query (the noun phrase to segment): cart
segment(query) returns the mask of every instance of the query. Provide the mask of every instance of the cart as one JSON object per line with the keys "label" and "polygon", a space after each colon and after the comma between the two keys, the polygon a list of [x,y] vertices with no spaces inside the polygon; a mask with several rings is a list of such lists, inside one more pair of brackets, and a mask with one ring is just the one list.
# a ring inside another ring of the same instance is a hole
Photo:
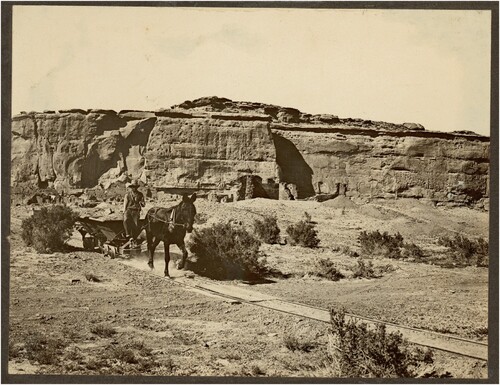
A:
{"label": "cart", "polygon": [[[94,250],[98,249],[106,256],[114,258],[126,255],[130,255],[133,251],[141,250],[141,244],[132,244],[131,240],[126,238],[123,223],[123,221],[118,219],[114,220],[105,220],[97,218],[84,217],[76,219],[75,228],[82,236],[83,249],[88,250]],[[139,219],[139,228],[142,230],[145,224],[145,219]]]}

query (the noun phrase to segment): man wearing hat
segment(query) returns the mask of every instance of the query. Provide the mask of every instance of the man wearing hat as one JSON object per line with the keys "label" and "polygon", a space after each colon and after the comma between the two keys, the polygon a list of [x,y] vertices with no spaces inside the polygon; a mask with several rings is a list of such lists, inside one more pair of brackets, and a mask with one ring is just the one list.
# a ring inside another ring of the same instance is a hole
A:
{"label": "man wearing hat", "polygon": [[143,194],[138,190],[139,185],[138,181],[134,179],[131,183],[127,184],[127,192],[124,199],[124,219],[123,219],[126,236],[127,238],[134,239],[138,236],[137,232],[138,228],[140,213],[141,208],[145,206],[145,202]]}

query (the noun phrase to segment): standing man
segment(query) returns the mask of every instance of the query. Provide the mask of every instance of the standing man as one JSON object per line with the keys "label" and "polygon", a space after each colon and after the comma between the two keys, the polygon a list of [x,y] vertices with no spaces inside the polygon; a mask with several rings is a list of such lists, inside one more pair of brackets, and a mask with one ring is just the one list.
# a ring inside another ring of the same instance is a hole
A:
{"label": "standing man", "polygon": [[127,184],[127,192],[124,199],[124,219],[123,219],[126,237],[129,239],[134,240],[138,236],[137,232],[139,227],[139,223],[140,213],[141,208],[145,206],[145,202],[143,194],[138,190],[139,185],[138,181],[134,179],[131,183]]}
{"label": "standing man", "polygon": [[295,200],[295,198],[288,186],[289,185],[285,184],[284,189],[284,191],[287,196],[288,200]]}

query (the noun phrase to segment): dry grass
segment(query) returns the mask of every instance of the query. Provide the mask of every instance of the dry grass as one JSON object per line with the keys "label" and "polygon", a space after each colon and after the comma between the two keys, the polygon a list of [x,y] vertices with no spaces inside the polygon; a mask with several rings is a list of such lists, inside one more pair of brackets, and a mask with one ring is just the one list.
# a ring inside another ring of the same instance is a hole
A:
{"label": "dry grass", "polygon": [[25,349],[27,358],[31,361],[35,361],[41,364],[48,365],[53,365],[58,363],[60,359],[61,353],[65,346],[65,342],[59,339],[56,339],[38,332],[34,332],[27,336],[25,342]]}
{"label": "dry grass", "polygon": [[112,327],[108,325],[103,324],[99,324],[91,327],[90,330],[92,333],[97,335],[100,337],[105,338],[109,338],[113,336],[117,333],[116,330]]}

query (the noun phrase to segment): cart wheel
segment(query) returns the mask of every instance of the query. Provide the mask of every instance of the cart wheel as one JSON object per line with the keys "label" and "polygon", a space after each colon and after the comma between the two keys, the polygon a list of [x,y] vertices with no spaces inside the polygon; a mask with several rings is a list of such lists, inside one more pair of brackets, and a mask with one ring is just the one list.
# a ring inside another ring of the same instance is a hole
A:
{"label": "cart wheel", "polygon": [[96,243],[96,239],[92,236],[88,236],[84,238],[83,239],[83,246],[85,250],[94,250]]}

